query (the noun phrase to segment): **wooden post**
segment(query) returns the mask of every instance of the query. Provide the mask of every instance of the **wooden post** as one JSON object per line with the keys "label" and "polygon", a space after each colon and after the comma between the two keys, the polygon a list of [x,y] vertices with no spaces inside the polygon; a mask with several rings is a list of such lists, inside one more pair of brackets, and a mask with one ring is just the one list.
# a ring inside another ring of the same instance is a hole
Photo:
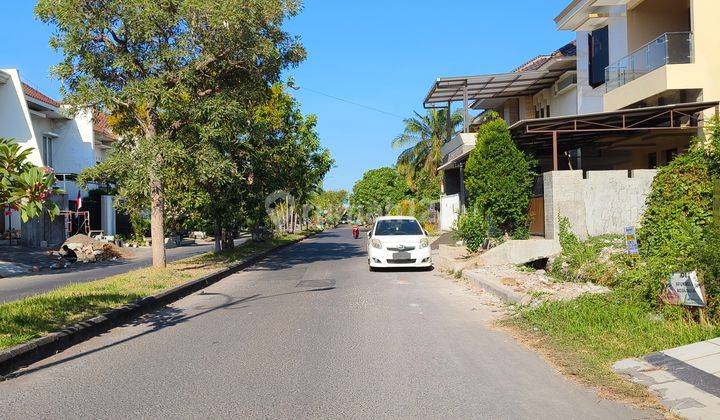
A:
{"label": "wooden post", "polygon": [[553,157],[553,171],[557,171],[558,169],[558,146],[557,142],[558,136],[557,131],[553,131],[552,144],[553,154],[552,159]]}

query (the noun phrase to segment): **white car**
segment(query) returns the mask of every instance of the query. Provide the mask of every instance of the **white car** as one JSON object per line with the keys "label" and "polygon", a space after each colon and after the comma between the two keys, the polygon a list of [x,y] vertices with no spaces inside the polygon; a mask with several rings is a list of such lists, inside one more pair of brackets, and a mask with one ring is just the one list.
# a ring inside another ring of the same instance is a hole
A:
{"label": "white car", "polygon": [[414,217],[402,216],[385,216],[377,218],[372,228],[368,233],[368,261],[371,272],[376,268],[403,267],[432,267],[430,244],[426,233],[422,228],[420,224]]}

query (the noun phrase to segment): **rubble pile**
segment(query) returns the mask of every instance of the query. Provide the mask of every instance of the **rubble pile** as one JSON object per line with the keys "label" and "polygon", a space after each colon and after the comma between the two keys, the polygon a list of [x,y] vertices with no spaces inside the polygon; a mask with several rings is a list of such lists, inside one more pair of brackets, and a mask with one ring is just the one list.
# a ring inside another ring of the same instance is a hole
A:
{"label": "rubble pile", "polygon": [[122,257],[120,249],[114,244],[97,240],[81,234],[78,234],[67,239],[64,244],[76,253],[79,262],[91,262],[113,260]]}

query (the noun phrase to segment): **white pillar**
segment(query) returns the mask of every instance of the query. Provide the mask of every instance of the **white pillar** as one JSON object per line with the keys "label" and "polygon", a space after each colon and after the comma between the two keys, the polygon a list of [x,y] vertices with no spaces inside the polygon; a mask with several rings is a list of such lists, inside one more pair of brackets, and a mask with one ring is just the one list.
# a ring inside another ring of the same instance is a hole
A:
{"label": "white pillar", "polygon": [[104,231],[105,235],[116,235],[116,211],[114,207],[114,196],[106,195],[101,195],[101,229]]}

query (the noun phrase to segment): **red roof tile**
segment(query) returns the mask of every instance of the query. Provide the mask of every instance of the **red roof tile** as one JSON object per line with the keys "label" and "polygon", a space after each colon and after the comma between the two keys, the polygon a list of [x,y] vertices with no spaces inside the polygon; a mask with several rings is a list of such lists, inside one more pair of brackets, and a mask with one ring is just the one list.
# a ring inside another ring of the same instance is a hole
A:
{"label": "red roof tile", "polygon": [[95,132],[100,134],[110,139],[116,139],[116,137],[112,130],[108,120],[108,115],[104,113],[99,111],[95,111],[93,115],[93,128]]}
{"label": "red roof tile", "polygon": [[576,41],[572,41],[548,55],[540,55],[532,59],[515,69],[514,72],[532,71],[537,70],[553,58],[562,57],[576,56]]}
{"label": "red roof tile", "polygon": [[22,82],[23,93],[28,96],[36,100],[57,108],[61,106],[60,102],[59,102],[51,98],[30,86],[24,82]]}

